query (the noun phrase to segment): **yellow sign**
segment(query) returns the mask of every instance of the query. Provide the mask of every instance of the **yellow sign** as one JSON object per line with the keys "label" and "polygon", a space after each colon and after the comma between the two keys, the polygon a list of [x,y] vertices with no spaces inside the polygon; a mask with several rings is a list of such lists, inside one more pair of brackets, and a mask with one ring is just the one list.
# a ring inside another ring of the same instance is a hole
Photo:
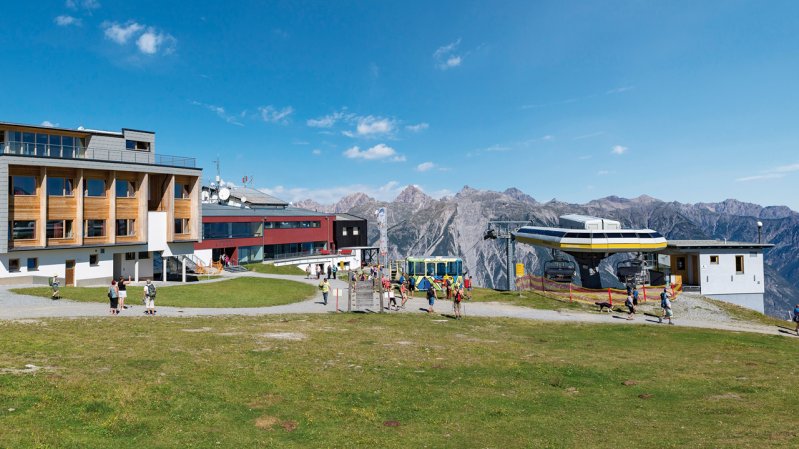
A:
{"label": "yellow sign", "polygon": [[523,263],[517,263],[516,266],[516,277],[523,277],[525,272]]}

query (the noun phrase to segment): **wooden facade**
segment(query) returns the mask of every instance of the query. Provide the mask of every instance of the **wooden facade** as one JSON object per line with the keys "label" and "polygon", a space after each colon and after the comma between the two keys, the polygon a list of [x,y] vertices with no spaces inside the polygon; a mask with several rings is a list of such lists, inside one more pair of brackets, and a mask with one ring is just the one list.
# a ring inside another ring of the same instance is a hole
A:
{"label": "wooden facade", "polygon": [[[35,221],[33,238],[19,239],[9,239],[9,248],[36,248],[146,243],[148,236],[148,212],[153,211],[167,212],[168,242],[199,240],[200,181],[198,177],[151,173],[139,171],[122,171],[36,166],[9,165],[9,182],[12,186],[14,176],[33,177],[35,185],[34,195],[17,194],[13,190],[9,192],[9,227],[16,221]],[[48,194],[48,177],[67,179],[72,191],[65,194]],[[103,220],[104,232],[102,236],[90,237],[86,235],[88,220]],[[104,187],[102,196],[88,196],[87,187],[89,180],[103,180]],[[189,198],[175,198],[175,182],[189,185]],[[174,219],[186,219],[189,223],[187,233],[174,234]],[[131,183],[128,196],[117,197],[117,182]],[[125,224],[132,230],[130,235],[117,235],[117,220],[126,220]],[[59,237],[47,237],[48,222],[62,231],[58,232]],[[63,235],[70,229],[72,235]]]}

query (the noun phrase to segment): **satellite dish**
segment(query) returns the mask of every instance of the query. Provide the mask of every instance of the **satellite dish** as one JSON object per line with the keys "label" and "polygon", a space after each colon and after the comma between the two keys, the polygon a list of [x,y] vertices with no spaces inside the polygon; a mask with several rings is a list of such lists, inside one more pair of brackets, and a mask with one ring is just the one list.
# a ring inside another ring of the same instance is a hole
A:
{"label": "satellite dish", "polygon": [[202,201],[208,201],[210,197],[210,195],[208,191],[202,191],[201,197],[202,199]]}
{"label": "satellite dish", "polygon": [[216,184],[215,182],[211,182],[210,185],[211,188],[216,188]]}
{"label": "satellite dish", "polygon": [[247,199],[246,196],[242,196],[241,198],[241,202],[244,203],[248,200]]}
{"label": "satellite dish", "polygon": [[219,191],[219,198],[224,201],[228,200],[230,196],[230,191],[227,187],[223,188]]}

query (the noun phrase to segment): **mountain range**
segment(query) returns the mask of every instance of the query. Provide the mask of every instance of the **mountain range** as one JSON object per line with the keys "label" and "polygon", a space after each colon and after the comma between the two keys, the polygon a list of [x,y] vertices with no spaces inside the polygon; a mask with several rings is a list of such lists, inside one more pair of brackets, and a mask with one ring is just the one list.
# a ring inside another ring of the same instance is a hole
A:
{"label": "mountain range", "polygon": [[[528,221],[538,226],[556,226],[560,215],[571,213],[599,216],[619,220],[624,228],[650,228],[658,231],[670,239],[709,239],[756,242],[758,238],[757,221],[763,222],[762,240],[776,246],[766,251],[765,262],[766,289],[765,302],[766,314],[784,318],[787,309],[799,301],[799,260],[794,256],[799,244],[799,214],[785,206],[762,206],[730,199],[717,203],[701,203],[691,204],[662,201],[645,195],[630,199],[613,196],[597,199],[584,204],[573,204],[555,200],[540,202],[518,189],[510,188],[502,192],[478,190],[465,185],[456,195],[434,199],[415,186],[408,186],[392,202],[379,201],[363,193],[347,195],[335,204],[324,205],[308,200],[297,202],[296,206],[326,212],[346,212],[366,218],[369,222],[369,242],[377,243],[378,234],[373,212],[382,205],[388,208],[389,255],[393,259],[416,255],[456,255],[463,258],[464,264],[478,285],[493,288],[505,285],[505,245],[500,241],[482,240],[490,220]],[[552,258],[548,250],[516,244],[516,262],[524,263],[526,271],[541,275],[544,263]],[[602,264],[603,281],[613,282],[613,265],[622,257],[614,255]]]}

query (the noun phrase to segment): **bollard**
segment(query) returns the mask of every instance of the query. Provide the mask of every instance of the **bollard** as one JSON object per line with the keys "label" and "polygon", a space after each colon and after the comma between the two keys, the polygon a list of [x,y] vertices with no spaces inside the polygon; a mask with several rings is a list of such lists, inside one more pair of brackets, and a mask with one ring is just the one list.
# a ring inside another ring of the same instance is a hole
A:
{"label": "bollard", "polygon": [[573,284],[569,283],[569,292],[570,302],[573,302],[572,291],[572,285]]}
{"label": "bollard", "polygon": [[544,276],[541,277],[541,282],[542,292],[546,291],[545,290],[544,280]]}
{"label": "bollard", "polygon": [[335,289],[336,297],[336,303],[335,308],[336,312],[339,312],[339,289]]}
{"label": "bollard", "polygon": [[675,297],[674,286],[676,285],[673,283],[671,283],[671,298],[674,299]]}
{"label": "bollard", "polygon": [[646,302],[647,300],[646,287],[645,283],[643,286],[642,284],[643,296],[643,302]]}

